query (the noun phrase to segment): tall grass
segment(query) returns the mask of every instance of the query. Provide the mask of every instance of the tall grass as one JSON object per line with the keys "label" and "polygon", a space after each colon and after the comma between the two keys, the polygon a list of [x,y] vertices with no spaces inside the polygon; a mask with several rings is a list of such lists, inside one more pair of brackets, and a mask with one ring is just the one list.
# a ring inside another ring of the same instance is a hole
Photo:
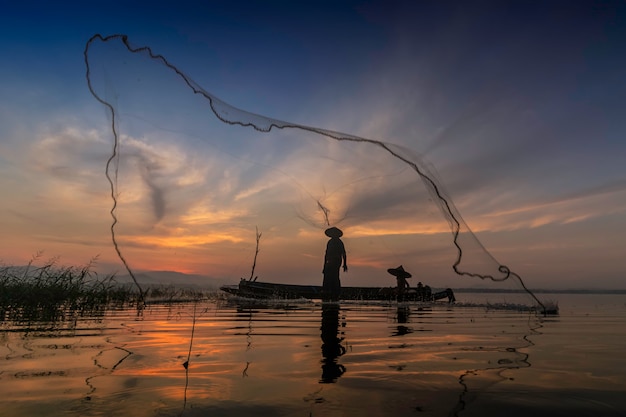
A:
{"label": "tall grass", "polygon": [[35,266],[35,257],[26,267],[0,266],[0,321],[7,321],[25,323],[37,321],[56,322],[88,315],[92,316],[103,313],[107,308],[116,305],[130,305],[138,302],[140,295],[129,285],[120,285],[115,282],[113,275],[101,277],[91,269],[93,262],[81,267],[70,267],[58,266],[55,259],[49,261],[40,266]]}

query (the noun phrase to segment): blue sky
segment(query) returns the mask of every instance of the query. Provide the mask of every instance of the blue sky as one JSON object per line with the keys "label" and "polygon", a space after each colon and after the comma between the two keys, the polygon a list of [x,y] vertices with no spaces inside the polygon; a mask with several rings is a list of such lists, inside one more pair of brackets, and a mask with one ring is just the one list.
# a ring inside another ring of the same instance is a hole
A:
{"label": "blue sky", "polygon": [[[134,46],[146,45],[164,56],[208,92],[237,108],[277,119],[398,144],[433,173],[481,244],[500,262],[520,274],[530,287],[624,287],[623,255],[626,206],[626,119],[624,115],[626,52],[626,7],[619,2],[400,2],[340,2],[246,2],[125,6],[110,2],[53,7],[35,2],[10,5],[0,19],[0,100],[0,187],[8,197],[0,203],[0,225],[5,236],[0,258],[7,264],[24,263],[39,250],[68,264],[84,263],[97,254],[102,270],[122,270],[109,241],[111,199],[103,169],[112,147],[107,111],[87,90],[83,49],[93,34],[126,33]],[[123,197],[120,231],[131,264],[139,269],[169,269],[235,280],[248,273],[254,251],[254,226],[263,233],[258,273],[267,280],[317,282],[325,240],[313,201],[317,197],[333,208],[334,221],[345,230],[351,269],[342,279],[345,285],[376,284],[386,280],[385,269],[400,264],[434,286],[467,286],[450,269],[455,257],[447,221],[436,208],[427,208],[428,196],[406,169],[367,147],[350,147],[279,131],[259,139],[249,130],[231,130],[202,117],[203,106],[188,98],[188,91],[159,67],[144,63],[136,77],[156,83],[145,95],[123,89],[125,57],[110,61],[94,56],[94,82],[119,100],[120,109],[135,107],[122,118],[127,166],[121,161]],[[158,170],[156,176],[141,176],[141,168]],[[296,140],[281,145],[283,137]]]}

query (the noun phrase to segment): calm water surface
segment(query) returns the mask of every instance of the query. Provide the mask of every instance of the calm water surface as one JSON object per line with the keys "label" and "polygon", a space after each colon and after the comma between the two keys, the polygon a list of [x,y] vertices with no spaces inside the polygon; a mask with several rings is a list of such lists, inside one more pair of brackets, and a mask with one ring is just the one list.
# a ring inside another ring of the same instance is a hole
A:
{"label": "calm water surface", "polygon": [[484,308],[479,294],[462,294],[465,304],[425,306],[416,304],[302,303],[251,304],[243,302],[211,301],[174,305],[151,305],[139,316],[135,310],[112,311],[102,317],[55,325],[43,323],[27,326],[4,323],[0,329],[0,416],[452,416],[626,416],[626,295],[550,295],[560,304],[559,316],[538,317],[525,311]]}

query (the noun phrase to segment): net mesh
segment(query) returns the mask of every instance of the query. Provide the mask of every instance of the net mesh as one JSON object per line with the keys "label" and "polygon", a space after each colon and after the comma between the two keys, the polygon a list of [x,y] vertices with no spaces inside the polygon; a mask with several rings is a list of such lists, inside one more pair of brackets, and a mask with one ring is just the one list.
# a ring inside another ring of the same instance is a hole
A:
{"label": "net mesh", "polygon": [[249,268],[257,234],[262,233],[257,272],[266,281],[319,284],[325,244],[324,228],[332,225],[342,228],[351,272],[342,276],[343,285],[394,285],[386,270],[401,264],[418,279],[434,287],[470,287],[474,285],[521,289],[532,304],[544,307],[516,273],[497,261],[470,230],[433,169],[418,153],[396,144],[275,119],[236,108],[206,91],[176,66],[150,48],[133,46],[126,35],[92,36],[85,48],[86,77],[90,93],[107,108],[114,148],[106,166],[106,175],[111,185],[112,210],[111,236],[117,253],[134,279],[133,269],[171,269],[223,277],[242,277]]}

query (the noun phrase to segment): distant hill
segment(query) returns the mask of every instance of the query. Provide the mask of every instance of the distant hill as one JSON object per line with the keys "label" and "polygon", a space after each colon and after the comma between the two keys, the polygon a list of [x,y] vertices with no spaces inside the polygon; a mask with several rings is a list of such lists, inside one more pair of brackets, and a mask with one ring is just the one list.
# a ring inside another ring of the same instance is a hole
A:
{"label": "distant hill", "polygon": [[[139,271],[134,273],[135,277],[141,286],[167,285],[172,285],[181,288],[192,288],[215,289],[224,284],[229,283],[225,280],[203,275],[193,274],[189,274],[173,271]],[[120,283],[133,283],[132,278],[127,274],[123,275],[116,275],[114,280]]]}
{"label": "distant hill", "polygon": [[[145,288],[152,286],[173,286],[179,288],[189,288],[207,290],[219,289],[220,286],[233,283],[233,279],[217,278],[206,275],[194,274],[187,274],[175,271],[148,271],[134,270],[133,272],[140,285]],[[8,266],[0,264],[0,280],[10,277],[12,279],[39,279],[40,274],[44,273],[46,277],[49,276],[53,277],[57,274],[64,273],[68,267],[61,266],[57,266],[53,264],[40,266],[35,264],[31,265],[26,265]],[[130,275],[119,272],[113,275],[113,280],[120,284],[134,283]],[[81,269],[85,267],[80,266],[72,269],[72,276],[76,278],[79,277]],[[112,275],[102,273],[97,275],[97,279],[105,279]]]}

